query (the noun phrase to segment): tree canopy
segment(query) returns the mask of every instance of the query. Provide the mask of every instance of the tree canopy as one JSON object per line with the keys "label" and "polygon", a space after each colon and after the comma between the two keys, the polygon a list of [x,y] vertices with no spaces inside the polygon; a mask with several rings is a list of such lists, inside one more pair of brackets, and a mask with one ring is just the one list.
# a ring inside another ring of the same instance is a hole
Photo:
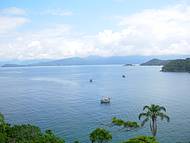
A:
{"label": "tree canopy", "polygon": [[134,129],[141,127],[140,126],[137,122],[133,121],[125,121],[121,119],[114,117],[112,119],[112,123],[113,125],[123,127],[123,129],[131,130]]}
{"label": "tree canopy", "polygon": [[52,131],[50,130],[48,130],[44,133],[42,133],[39,127],[28,124],[16,125],[12,125],[8,124],[4,121],[4,117],[0,112],[0,143],[64,143],[66,142],[62,139],[54,135]]}
{"label": "tree canopy", "polygon": [[91,132],[90,137],[91,142],[94,143],[102,143],[107,142],[111,140],[112,140],[112,134],[108,131],[102,128],[99,128],[95,129],[95,130]]}
{"label": "tree canopy", "polygon": [[123,142],[124,143],[159,143],[157,142],[155,137],[145,136],[137,136],[139,137],[132,138],[128,140]]}

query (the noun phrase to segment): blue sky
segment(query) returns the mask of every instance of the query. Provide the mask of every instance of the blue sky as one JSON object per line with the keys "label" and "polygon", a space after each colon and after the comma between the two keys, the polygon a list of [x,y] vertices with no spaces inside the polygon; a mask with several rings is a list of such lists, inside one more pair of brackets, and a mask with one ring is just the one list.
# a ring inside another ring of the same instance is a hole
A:
{"label": "blue sky", "polygon": [[[26,10],[28,16],[32,22],[26,28],[39,28],[50,25],[58,23],[63,23],[72,25],[76,29],[83,32],[97,32],[106,28],[113,28],[113,29],[117,28],[115,21],[112,18],[117,16],[128,15],[138,12],[144,9],[158,8],[179,3],[175,0],[161,0],[157,1],[149,0],[2,0],[0,8],[15,7],[21,8]],[[57,11],[61,10],[65,11],[72,12],[72,16],[68,16],[62,17],[54,15],[48,15],[39,14],[47,11]]]}
{"label": "blue sky", "polygon": [[[188,0],[161,0],[157,1],[149,0],[0,0],[0,35],[1,39],[0,42],[1,50],[0,59],[6,58],[9,59],[25,59],[48,58],[60,58],[76,56],[81,56],[98,55],[102,56],[127,55],[149,55],[188,54],[189,50],[188,33],[184,31],[190,30],[189,29],[188,25],[190,21],[185,20],[184,17],[189,18],[189,4]],[[183,25],[183,29],[179,28]],[[183,48],[179,49],[181,45]],[[146,35],[144,37],[142,33]]]}

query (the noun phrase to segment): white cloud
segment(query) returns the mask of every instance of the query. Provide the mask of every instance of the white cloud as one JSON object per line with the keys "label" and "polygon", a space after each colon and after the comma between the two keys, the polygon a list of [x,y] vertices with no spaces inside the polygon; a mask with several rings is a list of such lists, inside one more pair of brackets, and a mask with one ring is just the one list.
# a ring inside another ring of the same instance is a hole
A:
{"label": "white cloud", "polygon": [[65,57],[80,56],[86,56],[95,51],[92,46],[90,42],[85,42],[86,38],[84,39],[83,40],[83,35],[76,34],[75,36],[74,32],[70,28],[70,26],[66,25],[56,25],[56,26],[49,28],[43,29],[39,31],[28,32],[22,33],[16,33],[12,38],[8,37],[9,41],[8,43],[2,42],[0,42],[0,53],[1,53],[0,57],[3,58],[11,58],[24,59],[45,58],[52,58],[56,59]]}
{"label": "white cloud", "polygon": [[[161,9],[151,9],[142,11],[138,13],[126,16],[123,16],[117,21],[119,26],[118,26],[120,30],[114,31],[111,29],[104,30],[94,35],[81,34],[74,31],[72,29],[69,25],[61,24],[35,31],[15,33],[14,34],[10,32],[9,36],[7,36],[0,40],[0,58],[16,58],[23,59],[46,58],[56,58],[54,59],[76,56],[101,55],[99,56],[128,55],[159,55],[182,54],[190,54],[190,6],[178,5],[176,6],[163,8]],[[17,27],[26,23],[24,17],[16,17],[16,19],[12,19],[13,17],[9,17],[10,19],[6,20],[7,16],[4,20],[0,20],[0,31],[6,31]],[[13,21],[17,21],[16,25],[12,25]],[[4,36],[0,32],[0,36],[3,37]],[[8,28],[5,27],[9,24]]]}
{"label": "white cloud", "polygon": [[1,15],[18,15],[16,16],[21,15],[26,15],[26,11],[23,9],[15,7],[8,7],[10,8],[1,9],[0,12]]}
{"label": "white cloud", "polygon": [[30,21],[26,18],[27,17],[22,16],[26,14],[25,10],[14,7],[9,7],[11,8],[1,9],[0,10],[0,34],[4,34],[16,29],[17,28],[20,26],[21,26],[26,23]]}
{"label": "white cloud", "polygon": [[15,29],[16,28],[17,28],[22,25],[28,22],[29,22],[29,20],[23,17],[12,17],[4,16],[0,16],[0,34],[5,33],[11,32],[10,31]]}
{"label": "white cloud", "polygon": [[119,24],[122,30],[118,32],[114,32],[111,30],[107,30],[99,33],[98,36],[103,45],[109,50],[111,46],[115,50],[112,50],[113,54],[124,54],[129,55],[133,54],[146,55],[183,54],[190,54],[190,6],[178,5],[177,6],[169,7],[161,9],[156,10],[156,9],[145,10],[141,12],[127,16],[122,17]]}

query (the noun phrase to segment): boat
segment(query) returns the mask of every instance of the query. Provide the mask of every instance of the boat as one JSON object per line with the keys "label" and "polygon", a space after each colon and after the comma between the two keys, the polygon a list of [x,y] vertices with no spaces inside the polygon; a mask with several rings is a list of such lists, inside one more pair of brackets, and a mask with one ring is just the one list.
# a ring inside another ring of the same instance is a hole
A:
{"label": "boat", "polygon": [[93,82],[92,78],[91,80],[90,78],[89,82]]}
{"label": "boat", "polygon": [[121,76],[124,78],[127,76],[123,75]]}
{"label": "boat", "polygon": [[100,99],[101,104],[106,103],[110,103],[111,98],[109,97],[102,97],[101,101]]}

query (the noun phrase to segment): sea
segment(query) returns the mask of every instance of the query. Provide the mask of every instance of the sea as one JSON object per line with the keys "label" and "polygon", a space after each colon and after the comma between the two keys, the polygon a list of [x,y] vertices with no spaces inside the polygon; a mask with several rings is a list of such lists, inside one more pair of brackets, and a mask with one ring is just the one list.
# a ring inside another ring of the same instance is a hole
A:
{"label": "sea", "polygon": [[[110,131],[113,137],[111,143],[119,143],[133,137],[140,135],[151,135],[148,122],[145,126],[136,130],[128,131],[119,127],[110,126],[113,117],[121,118],[126,121],[134,121],[141,123],[138,117],[139,113],[143,112],[143,106],[147,105],[156,104],[166,107],[168,116],[170,117],[170,122],[158,120],[158,129],[157,138],[160,143],[190,142],[190,73],[180,73],[160,72],[161,66],[137,66],[107,65],[86,65],[82,66],[33,67],[0,67],[0,112],[4,114],[6,121],[12,124],[32,124],[40,127],[42,131],[50,129],[58,136],[65,139],[66,143],[71,143],[77,139],[82,143],[90,143],[89,135],[95,128],[104,128]],[[100,101],[105,95],[111,98],[110,104],[101,104]],[[88,82],[91,78],[93,82]],[[125,74],[125,78],[121,77]]]}

